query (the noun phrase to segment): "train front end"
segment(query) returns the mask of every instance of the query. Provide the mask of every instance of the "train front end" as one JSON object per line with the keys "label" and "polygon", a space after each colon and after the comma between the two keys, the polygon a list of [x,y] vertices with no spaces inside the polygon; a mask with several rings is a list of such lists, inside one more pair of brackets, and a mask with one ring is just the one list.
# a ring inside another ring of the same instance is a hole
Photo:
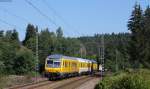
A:
{"label": "train front end", "polygon": [[54,79],[62,77],[61,76],[61,56],[59,55],[51,55],[47,57],[45,63],[45,70],[46,76],[50,79]]}

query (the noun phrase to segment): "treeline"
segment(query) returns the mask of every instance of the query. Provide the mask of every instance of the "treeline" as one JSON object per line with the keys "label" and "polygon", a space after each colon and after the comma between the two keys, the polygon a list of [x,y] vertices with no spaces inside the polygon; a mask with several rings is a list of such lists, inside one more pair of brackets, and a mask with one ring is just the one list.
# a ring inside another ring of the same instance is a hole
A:
{"label": "treeline", "polygon": [[30,71],[34,71],[34,67],[36,62],[35,62],[34,58],[35,58],[32,51],[21,45],[21,41],[20,43],[18,36],[18,32],[15,31],[17,30],[11,30],[7,31],[4,35],[4,31],[0,31],[0,74],[21,74],[28,73]]}
{"label": "treeline", "polygon": [[[40,72],[43,72],[45,59],[48,55],[56,53],[59,54],[70,55],[75,56],[79,56],[80,54],[79,47],[80,49],[80,44],[81,44],[79,40],[75,38],[67,38],[63,37],[63,32],[61,28],[58,28],[56,32],[51,32],[47,29],[45,29],[38,33],[38,27],[31,24],[28,24],[27,28],[26,29],[26,34],[25,39],[21,42],[18,37],[18,32],[15,30],[9,30],[5,32],[2,29],[0,32],[0,70],[0,74],[4,73],[7,74],[26,74],[30,72],[34,72],[35,70],[39,69]],[[36,52],[36,45],[37,37],[35,36],[38,36],[38,53],[39,57],[37,61]]]}
{"label": "treeline", "polygon": [[101,56],[102,50],[101,52],[102,44],[102,35],[104,38],[104,45],[105,51],[103,52],[105,52],[104,56],[105,56],[104,62],[105,64],[105,68],[111,71],[116,71],[116,69],[117,67],[117,70],[121,70],[126,68],[129,67],[130,67],[129,58],[129,56],[127,52],[128,45],[129,47],[128,43],[130,39],[130,34],[128,33],[119,33],[117,34],[114,33],[110,34],[95,34],[94,36],[82,37],[79,38],[86,48],[86,57],[90,58],[95,59],[98,61],[96,62],[102,63]]}
{"label": "treeline", "polygon": [[[95,36],[87,36],[75,38],[65,37],[63,35],[63,31],[60,27],[55,31],[57,32],[50,32],[48,28],[44,29],[39,32],[38,31],[38,27],[31,24],[28,24],[26,29],[26,33],[24,41],[20,41],[18,37],[18,32],[15,31],[17,30],[9,30],[5,32],[3,31],[0,32],[0,60],[0,67],[1,65],[0,71],[4,73],[13,74],[26,74],[30,72],[34,72],[37,68],[41,74],[44,71],[44,67],[45,59],[48,55],[53,54],[61,54],[69,56],[79,57],[97,60],[99,63],[101,62],[99,58],[100,58],[99,51],[99,46],[101,46],[101,34],[95,34]],[[129,40],[129,33],[121,33],[117,34],[111,33],[113,34],[103,34],[105,39],[105,60],[106,68],[113,70],[115,70],[114,68],[116,55],[116,49],[118,52],[118,60],[120,60],[120,64],[119,62],[117,67],[121,69],[125,67],[128,62],[127,59],[128,59],[126,51],[128,42]],[[38,59],[37,61],[36,52],[36,46],[37,36],[38,38]],[[121,60],[125,60],[123,64]]]}

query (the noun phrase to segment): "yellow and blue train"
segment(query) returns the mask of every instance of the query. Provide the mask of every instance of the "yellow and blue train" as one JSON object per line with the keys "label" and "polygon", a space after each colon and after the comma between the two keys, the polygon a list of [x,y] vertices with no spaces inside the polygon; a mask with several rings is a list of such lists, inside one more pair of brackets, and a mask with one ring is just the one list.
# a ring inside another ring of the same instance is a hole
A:
{"label": "yellow and blue train", "polygon": [[75,76],[82,74],[86,74],[95,72],[97,69],[97,62],[93,60],[86,59],[74,57],[65,56],[60,54],[54,54],[52,55],[51,55],[46,58],[45,65],[45,72],[47,76],[47,77],[52,78],[62,78],[66,77]]}

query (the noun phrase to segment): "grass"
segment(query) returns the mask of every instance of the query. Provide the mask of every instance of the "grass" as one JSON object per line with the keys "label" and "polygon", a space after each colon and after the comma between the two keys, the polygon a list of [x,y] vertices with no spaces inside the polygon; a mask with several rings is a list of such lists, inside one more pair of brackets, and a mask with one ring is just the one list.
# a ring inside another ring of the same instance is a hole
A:
{"label": "grass", "polygon": [[40,76],[41,75],[34,72],[31,72],[25,75],[20,76],[22,75],[17,76],[19,75],[4,75],[0,74],[0,89],[6,88],[7,87],[11,87],[11,86],[24,84],[33,82],[34,80],[32,79],[36,76]]}
{"label": "grass", "polygon": [[0,75],[0,89],[3,89],[6,85],[6,81],[7,81],[5,76],[1,74]]}
{"label": "grass", "polygon": [[95,89],[150,89],[150,70],[146,69],[142,69],[134,70],[130,69],[128,70],[115,73],[111,76],[108,76],[103,79],[103,81],[100,81],[95,87]]}

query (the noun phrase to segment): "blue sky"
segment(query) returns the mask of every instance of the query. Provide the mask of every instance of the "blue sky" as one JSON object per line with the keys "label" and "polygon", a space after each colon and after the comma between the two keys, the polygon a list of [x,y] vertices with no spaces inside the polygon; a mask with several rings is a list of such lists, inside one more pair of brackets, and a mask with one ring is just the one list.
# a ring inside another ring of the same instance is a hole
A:
{"label": "blue sky", "polygon": [[[0,29],[8,30],[11,29],[16,28],[19,33],[19,37],[22,41],[24,39],[26,26],[29,23],[39,26],[40,29],[44,29],[44,28],[48,27],[50,31],[56,31],[56,30],[60,25],[63,29],[65,37],[66,36],[75,37],[80,36],[93,35],[96,33],[109,33],[116,32],[114,33],[123,32],[128,32],[126,25],[130,16],[136,1],[138,1],[141,5],[144,10],[146,6],[147,6],[149,2],[148,1],[150,0],[45,0],[49,6],[53,8],[61,18],[59,18],[55,13],[54,14],[52,9],[48,8],[43,2],[43,0],[28,0],[31,2],[45,14],[54,21],[57,25],[56,27],[53,23],[47,19],[40,15],[35,9],[25,2],[25,0],[13,0],[10,2],[4,2],[4,0],[0,1],[0,19],[5,21],[15,26],[8,25],[2,22],[0,22]],[[22,18],[17,18],[15,15],[16,15]],[[8,10],[7,13],[4,9]],[[62,20],[61,19],[62,17],[64,19]],[[65,19],[65,24],[64,21]]]}

